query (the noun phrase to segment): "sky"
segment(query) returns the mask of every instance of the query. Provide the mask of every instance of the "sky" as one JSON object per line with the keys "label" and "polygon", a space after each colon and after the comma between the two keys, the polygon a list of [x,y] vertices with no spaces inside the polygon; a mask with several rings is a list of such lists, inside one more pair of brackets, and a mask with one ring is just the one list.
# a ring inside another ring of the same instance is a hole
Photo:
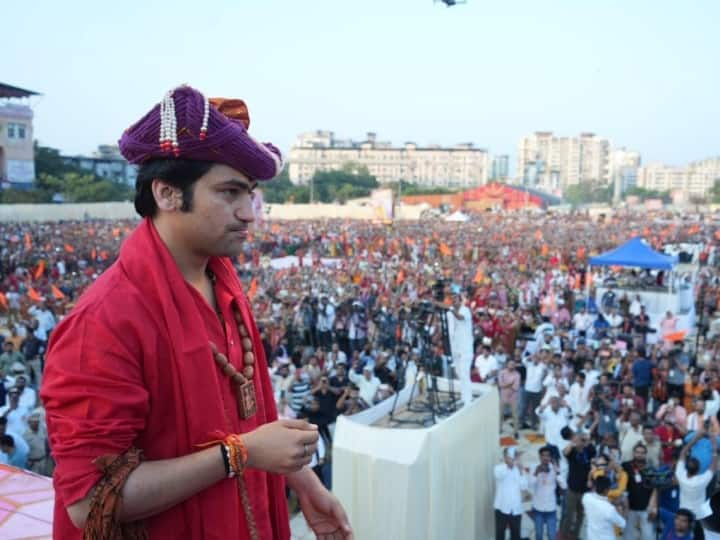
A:
{"label": "sky", "polygon": [[720,154],[720,3],[716,0],[471,0],[451,8],[432,0],[162,0],[126,0],[122,2],[31,0],[27,2],[4,2],[0,14],[3,29],[0,53],[0,81],[43,93],[31,101],[35,114],[35,137],[44,145],[55,147],[67,154],[90,154],[99,144],[116,143],[124,129],[145,114],[169,89],[186,82],[210,96],[242,97],[250,108],[252,134],[287,151],[299,133],[320,129],[332,130],[340,137],[360,140],[371,130],[383,141],[449,145],[468,141],[495,154],[509,154],[514,165],[520,137],[544,129],[566,137],[591,131],[609,139],[614,146],[641,151],[643,162],[660,161],[675,165]]}

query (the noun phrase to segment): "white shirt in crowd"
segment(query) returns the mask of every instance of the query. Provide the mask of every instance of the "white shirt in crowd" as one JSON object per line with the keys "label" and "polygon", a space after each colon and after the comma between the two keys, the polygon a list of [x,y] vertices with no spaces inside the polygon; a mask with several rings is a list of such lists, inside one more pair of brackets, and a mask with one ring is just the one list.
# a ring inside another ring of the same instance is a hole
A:
{"label": "white shirt in crowd", "polygon": [[544,435],[546,442],[559,448],[563,445],[564,441],[561,435],[562,429],[568,425],[571,415],[569,409],[565,407],[560,407],[557,412],[553,411],[551,407],[546,408],[540,412],[540,407],[538,407],[535,412],[542,421]]}
{"label": "white shirt in crowd", "polygon": [[558,469],[551,465],[549,472],[541,472],[530,477],[529,483],[533,492],[532,503],[532,508],[541,512],[554,512],[557,510],[556,487],[559,485],[562,489],[566,489],[567,485],[565,479]]}
{"label": "white shirt in crowd", "polygon": [[605,539],[611,539],[615,538],[614,527],[624,528],[626,524],[625,520],[619,513],[615,507],[608,501],[607,497],[600,496],[596,493],[588,492],[583,495],[582,502],[587,520],[587,538],[596,540]]}
{"label": "white shirt in crowd", "polygon": [[[21,394],[20,393],[18,404],[20,408],[24,408],[28,410],[34,410],[37,400],[37,394],[35,390],[27,386],[26,386]],[[7,395],[6,400],[4,404],[6,407],[10,405],[9,399],[9,395]]]}
{"label": "white shirt in crowd", "polygon": [[[23,431],[19,433],[17,431],[10,429],[9,424],[5,431],[6,434],[12,436],[17,450],[27,455],[29,452],[29,446],[25,439],[20,433],[25,433],[27,430],[27,428]],[[1,451],[0,452],[0,463],[4,464],[8,464],[8,455]]]}
{"label": "white shirt in crowd", "polygon": [[23,407],[19,407],[14,410],[8,410],[11,408],[7,405],[0,408],[0,416],[6,416],[7,420],[7,430],[17,433],[22,434],[26,432],[28,428],[27,419],[30,414],[30,410]]}
{"label": "white shirt in crowd", "polygon": [[321,304],[321,305],[318,311],[318,315],[317,330],[321,332],[327,332],[332,330],[335,319],[335,309],[333,305],[329,303],[325,304]]}
{"label": "white shirt in crowd", "polygon": [[349,378],[358,388],[360,397],[370,406],[373,404],[374,398],[381,383],[379,379],[374,375],[368,380],[364,374],[357,374],[353,368],[349,372]]}
{"label": "white shirt in crowd", "polygon": [[573,323],[575,330],[579,332],[582,331],[586,332],[592,327],[593,321],[593,316],[586,312],[578,312],[573,318]]}
{"label": "white shirt in crowd", "polygon": [[713,472],[709,469],[702,473],[691,477],[688,476],[685,460],[677,462],[675,474],[679,485],[679,503],[681,508],[685,508],[691,510],[695,515],[697,519],[702,519],[712,514],[710,503],[706,496],[708,484],[713,480]]}
{"label": "white shirt in crowd", "polygon": [[536,363],[528,359],[524,359],[523,362],[526,368],[526,378],[524,387],[526,391],[537,393],[541,392],[543,389],[543,383],[546,367],[542,362]]}
{"label": "white shirt in crowd", "polygon": [[526,477],[516,465],[511,468],[504,462],[495,466],[494,470],[494,474],[496,482],[496,490],[494,502],[494,508],[505,514],[522,515],[523,513],[522,491],[528,487],[528,482]]}
{"label": "white shirt in crowd", "polygon": [[579,382],[574,382],[570,387],[568,399],[570,407],[575,415],[584,415],[590,410],[589,390],[588,385],[580,386]]}
{"label": "white shirt in crowd", "polygon": [[494,381],[498,373],[494,374],[492,378],[488,381],[488,375],[494,371],[497,372],[499,368],[498,363],[494,355],[490,354],[486,355],[481,353],[475,360],[474,365],[483,381],[488,382]]}
{"label": "white shirt in crowd", "polygon": [[629,422],[623,422],[618,419],[616,422],[619,432],[619,439],[621,455],[621,461],[623,462],[632,460],[634,456],[634,448],[637,443],[644,442],[642,434],[642,425],[638,425],[637,429],[633,428]]}

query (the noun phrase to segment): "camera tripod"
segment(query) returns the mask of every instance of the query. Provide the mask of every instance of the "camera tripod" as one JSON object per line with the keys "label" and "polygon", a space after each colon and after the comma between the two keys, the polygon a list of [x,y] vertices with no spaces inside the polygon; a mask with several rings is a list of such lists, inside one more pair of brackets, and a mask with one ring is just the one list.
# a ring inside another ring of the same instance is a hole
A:
{"label": "camera tripod", "polygon": [[[434,336],[431,331],[436,322],[440,322],[443,355],[448,361],[448,367],[454,367],[450,353],[449,338],[446,310],[438,307],[434,306],[424,321],[419,321],[418,334],[418,345],[420,352],[420,361],[418,367],[424,374],[426,390],[426,400],[420,400],[420,392],[416,393],[419,376],[414,377],[406,410],[423,415],[418,417],[409,419],[403,419],[395,417],[400,392],[396,393],[392,408],[389,415],[390,421],[399,424],[413,424],[425,427],[437,423],[438,416],[443,417],[448,416],[457,410],[457,404],[454,389],[453,377],[448,377],[448,388],[447,393],[438,389],[437,378],[433,364],[432,340]],[[401,368],[400,380],[405,380],[408,363],[407,361]],[[449,399],[441,400],[440,395],[445,393],[449,394]]]}

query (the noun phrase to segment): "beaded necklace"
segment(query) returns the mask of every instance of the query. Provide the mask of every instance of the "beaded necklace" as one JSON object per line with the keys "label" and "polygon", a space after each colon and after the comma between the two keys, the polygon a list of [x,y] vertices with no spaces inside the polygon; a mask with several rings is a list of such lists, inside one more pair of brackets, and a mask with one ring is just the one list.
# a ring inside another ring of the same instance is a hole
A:
{"label": "beaded necklace", "polygon": [[[240,372],[231,364],[226,356],[220,352],[214,343],[209,343],[215,362],[221,370],[231,381],[234,390],[240,417],[244,420],[253,416],[257,410],[256,394],[253,381],[255,357],[252,340],[237,305],[233,304],[233,313],[240,337],[243,351],[243,368]],[[208,269],[207,273],[214,287],[216,282],[216,276]],[[217,313],[222,322],[223,315],[218,308]]]}

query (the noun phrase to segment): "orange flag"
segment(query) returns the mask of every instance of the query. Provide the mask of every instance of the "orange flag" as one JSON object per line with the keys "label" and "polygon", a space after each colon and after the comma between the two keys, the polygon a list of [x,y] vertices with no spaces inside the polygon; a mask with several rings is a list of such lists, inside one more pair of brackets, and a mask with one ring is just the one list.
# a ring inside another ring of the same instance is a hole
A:
{"label": "orange flag", "polygon": [[403,269],[400,269],[397,275],[396,281],[397,285],[401,285],[404,282],[405,278],[405,274]]}
{"label": "orange flag", "polygon": [[24,237],[25,249],[27,250],[31,250],[32,248],[32,239],[30,234],[29,233],[25,233]]}
{"label": "orange flag", "polygon": [[93,248],[91,252],[91,258],[93,262],[96,261],[97,257],[97,252],[96,248]]}
{"label": "orange flag", "polygon": [[120,236],[121,232],[121,229],[119,228],[113,228],[112,231],[112,236],[116,238]]}
{"label": "orange flag", "polygon": [[450,256],[452,253],[451,249],[443,242],[440,246],[440,252],[441,252],[443,256]]}
{"label": "orange flag", "polygon": [[74,248],[71,244],[67,243],[64,246],[65,251],[69,253],[74,253],[75,249]]}
{"label": "orange flag", "polygon": [[549,253],[549,247],[547,244],[543,244],[541,250],[541,256],[543,257],[547,257]]}
{"label": "orange flag", "polygon": [[258,282],[257,283],[257,278],[253,278],[249,286],[247,297],[252,301],[257,292]]}
{"label": "orange flag", "polygon": [[484,278],[484,274],[482,269],[483,268],[479,267],[473,279],[474,284],[475,283],[480,283],[482,282]]}
{"label": "orange flag", "polygon": [[53,295],[56,300],[61,300],[65,298],[65,296],[61,290],[56,286],[52,284],[51,289]]}
{"label": "orange flag", "polygon": [[28,291],[28,295],[31,300],[35,302],[39,302],[43,300],[41,296],[34,288],[30,287]]}
{"label": "orange flag", "polygon": [[4,293],[0,292],[0,306],[2,306],[3,307],[5,311],[9,311],[9,306],[7,300],[7,299]]}
{"label": "orange flag", "polygon": [[39,280],[43,275],[45,270],[45,261],[41,260],[35,270],[33,274],[33,276],[35,280]]}

